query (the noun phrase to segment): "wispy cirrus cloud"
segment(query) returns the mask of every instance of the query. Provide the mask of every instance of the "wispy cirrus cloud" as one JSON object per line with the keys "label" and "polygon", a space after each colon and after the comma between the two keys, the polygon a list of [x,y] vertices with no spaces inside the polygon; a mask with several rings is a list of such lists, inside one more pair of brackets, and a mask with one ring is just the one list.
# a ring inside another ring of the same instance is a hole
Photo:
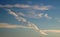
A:
{"label": "wispy cirrus cloud", "polygon": [[19,4],[10,5],[12,4],[1,5],[0,3],[0,7],[11,8],[15,7],[20,8],[29,8],[30,6],[29,5]]}
{"label": "wispy cirrus cloud", "polygon": [[24,18],[23,18],[11,10],[9,9],[7,9],[9,14],[14,15],[12,16],[16,17],[16,19],[20,22],[27,23],[27,25],[29,25],[34,24],[28,21]]}
{"label": "wispy cirrus cloud", "polygon": [[27,20],[21,17],[20,17],[14,12],[9,9],[7,9],[9,14],[10,14],[14,16],[15,16],[15,18],[19,21],[24,22],[28,21]]}
{"label": "wispy cirrus cloud", "polygon": [[31,12],[27,12],[27,14],[22,13],[24,12],[19,12],[18,15],[21,16],[28,17],[29,18],[33,18],[38,19],[43,17],[43,13],[37,13],[33,11],[29,11]]}
{"label": "wispy cirrus cloud", "polygon": [[0,28],[32,28],[28,26],[26,26],[17,25],[13,25],[6,23],[0,23]]}
{"label": "wispy cirrus cloud", "polygon": [[14,28],[12,29],[17,28],[31,28],[40,33],[43,35],[48,35],[47,32],[56,33],[60,33],[60,30],[41,30],[34,24],[29,22],[29,24],[27,26],[15,25],[10,24],[6,23],[0,23],[0,28]]}
{"label": "wispy cirrus cloud", "polygon": [[45,14],[44,17],[48,19],[52,19],[53,18],[47,15],[49,14]]}
{"label": "wispy cirrus cloud", "polygon": [[13,4],[15,5],[8,4],[4,5],[0,4],[0,7],[11,8],[15,7],[20,8],[24,8],[37,10],[49,10],[54,7],[51,5],[42,5],[44,6],[35,5],[31,6],[33,5],[29,5],[19,4]]}
{"label": "wispy cirrus cloud", "polygon": [[60,33],[60,30],[41,30],[44,32],[49,32],[56,33]]}
{"label": "wispy cirrus cloud", "polygon": [[26,19],[21,17],[22,16],[30,18],[39,19],[43,17],[47,18],[48,19],[52,19],[52,17],[51,17],[46,13],[47,14],[41,13],[37,13],[33,11],[32,11],[28,13],[27,11],[27,14],[25,14],[22,12],[16,13],[8,9],[9,12],[8,13],[16,17],[17,20],[23,22],[27,22],[27,20]]}
{"label": "wispy cirrus cloud", "polygon": [[32,6],[28,5],[20,4],[16,4],[12,7],[24,8],[30,8]]}
{"label": "wispy cirrus cloud", "polygon": [[[24,22],[27,23],[28,27],[17,25],[13,25],[5,24],[5,23],[1,25],[0,23],[0,28],[32,28],[36,29],[37,32],[38,28],[35,26],[36,25],[28,21],[24,21],[24,18],[19,17],[16,13],[9,9],[6,10],[10,11],[8,13],[16,17],[16,18],[20,23],[22,20],[23,24]],[[41,32],[40,29],[39,32]],[[20,22],[20,20],[21,20],[21,21]]]}
{"label": "wispy cirrus cloud", "polygon": [[53,18],[46,13],[45,14],[43,13],[38,13],[33,11],[32,13],[32,11],[26,14],[22,13],[24,12],[19,12],[18,15],[21,16],[27,17],[30,18],[39,19],[44,17],[44,18],[48,19],[52,19]]}
{"label": "wispy cirrus cloud", "polygon": [[[20,23],[21,21],[27,23],[28,27],[15,25],[1,25],[0,28],[31,28],[38,32],[39,32],[44,35],[48,35],[44,32],[52,32],[56,33],[60,32],[60,30],[41,30],[34,24],[26,20],[27,21],[23,21],[24,19],[25,18],[22,19],[20,18],[18,14],[17,14],[11,10],[8,9],[9,13],[10,14],[14,16],[15,16],[18,21],[21,20]],[[50,18],[48,15],[49,14],[44,14],[44,17],[51,19]],[[25,14],[21,13],[20,12],[21,16],[27,16]],[[35,16],[35,13],[32,13],[32,16],[34,14]],[[40,15],[41,14],[37,15],[40,16]],[[29,14],[30,14],[30,13],[29,12]]]}
{"label": "wispy cirrus cloud", "polygon": [[43,6],[34,5],[36,6],[33,6],[33,9],[40,10],[48,10],[52,8],[54,6],[49,5]]}
{"label": "wispy cirrus cloud", "polygon": [[12,16],[18,17],[18,15],[14,12],[9,9],[7,9],[9,14],[14,15]]}

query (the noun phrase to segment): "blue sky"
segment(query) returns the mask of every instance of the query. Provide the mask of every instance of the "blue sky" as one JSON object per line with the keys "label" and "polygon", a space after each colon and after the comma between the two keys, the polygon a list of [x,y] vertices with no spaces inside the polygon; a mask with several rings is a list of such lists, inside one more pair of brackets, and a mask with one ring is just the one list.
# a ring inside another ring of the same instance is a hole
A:
{"label": "blue sky", "polygon": [[[27,26],[28,24],[28,22],[30,22],[34,24],[40,29],[49,29],[47,30],[51,29],[56,30],[60,30],[60,4],[59,6],[60,0],[1,0],[0,3],[0,25],[3,24],[1,25],[5,24],[4,27],[6,24],[11,25],[18,25]],[[27,29],[29,28],[25,29],[21,28],[23,29],[19,28],[15,29],[4,28],[0,28],[0,35],[1,33],[0,37],[38,37],[42,36],[40,34],[31,29]],[[48,33],[50,35],[44,37],[57,37],[58,36],[59,37],[60,37],[60,34],[59,36],[60,33]],[[52,34],[54,35],[51,35]],[[10,35],[11,35],[12,36],[10,36]],[[16,36],[14,36],[14,35],[15,35]],[[55,36],[55,35],[56,35],[56,36]]]}

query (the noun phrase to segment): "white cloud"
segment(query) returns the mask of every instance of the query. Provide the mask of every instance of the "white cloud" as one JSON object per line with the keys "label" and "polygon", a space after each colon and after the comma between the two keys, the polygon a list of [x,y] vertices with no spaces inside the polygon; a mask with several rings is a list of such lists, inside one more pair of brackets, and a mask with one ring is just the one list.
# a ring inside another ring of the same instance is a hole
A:
{"label": "white cloud", "polygon": [[0,7],[10,8],[14,7],[21,8],[29,8],[27,9],[31,8],[29,9],[41,10],[48,10],[52,8],[54,7],[51,5],[42,6],[36,5],[32,5],[34,6],[30,5],[18,4],[10,5],[12,4],[1,5],[0,3]]}
{"label": "white cloud", "polygon": [[40,13],[36,16],[40,17],[43,17],[43,13]]}
{"label": "white cloud", "polygon": [[14,7],[21,8],[29,8],[30,6],[29,5],[19,4],[9,5],[11,4],[1,5],[0,3],[0,7],[10,8]]}
{"label": "white cloud", "polygon": [[49,14],[45,14],[44,17],[48,19],[52,19],[53,18],[47,15]]}
{"label": "white cloud", "polygon": [[44,32],[51,32],[56,33],[60,33],[60,30],[41,30]]}
{"label": "white cloud", "polygon": [[[42,18],[43,14],[44,13],[42,13],[30,12],[28,15],[28,17],[32,18],[36,18],[37,19]],[[26,16],[27,16],[27,15],[26,14]]]}
{"label": "white cloud", "polygon": [[22,12],[18,13],[18,15],[30,18],[38,19],[43,17],[43,13],[37,13],[33,11],[29,11],[31,12],[27,12],[27,14],[25,14]]}
{"label": "white cloud", "polygon": [[46,32],[55,33],[60,33],[60,30],[40,30],[35,24],[28,22],[28,26],[24,26],[18,25],[13,25],[6,23],[0,23],[0,28],[31,28],[40,33],[43,35],[49,35],[45,33],[48,33]]}
{"label": "white cloud", "polygon": [[16,17],[17,20],[21,22],[26,22],[27,20],[21,17]]}
{"label": "white cloud", "polygon": [[33,29],[37,32],[41,33],[43,35],[48,35],[46,33],[42,31],[34,24],[29,22],[28,26],[29,24],[29,27],[33,27],[31,28]]}
{"label": "white cloud", "polygon": [[42,32],[41,33],[41,34],[46,35],[43,31],[40,31],[40,29],[38,29],[38,27],[34,24],[30,22],[28,22],[28,26],[24,26],[18,25],[13,25],[6,23],[0,23],[0,28],[14,28],[12,29],[17,28],[31,28],[38,32]]}
{"label": "white cloud", "polygon": [[29,25],[34,24],[21,17],[19,15],[12,11],[8,9],[10,14],[16,17],[17,20],[23,22],[24,24],[24,22],[28,24],[26,25]]}
{"label": "white cloud", "polygon": [[25,14],[22,12],[18,13],[19,16],[22,16],[30,18],[39,19],[43,17],[45,17],[47,19],[52,19],[52,17],[50,17],[46,12],[45,14],[40,12],[40,13],[33,11],[29,11],[31,12],[27,12],[27,14]]}
{"label": "white cloud", "polygon": [[15,4],[14,7],[23,8],[29,8],[30,6],[29,5],[19,4]]}
{"label": "white cloud", "polygon": [[45,6],[41,6],[35,5],[37,6],[33,6],[33,9],[40,10],[48,10],[52,8],[52,6],[50,5]]}
{"label": "white cloud", "polygon": [[32,27],[25,26],[17,25],[13,25],[6,23],[0,23],[0,28],[30,28]]}
{"label": "white cloud", "polygon": [[8,10],[9,12],[7,13],[14,15],[12,16],[18,17],[18,15],[14,12],[9,9]]}
{"label": "white cloud", "polygon": [[21,22],[26,22],[27,20],[19,16],[14,12],[8,9],[9,12],[8,13],[14,16],[15,16],[16,19]]}
{"label": "white cloud", "polygon": [[48,14],[39,13],[32,11],[26,13],[28,14],[24,14],[23,12],[16,13],[8,9],[9,12],[8,13],[16,17],[17,20],[22,22],[26,22],[27,20],[26,19],[21,17],[21,16],[30,18],[39,19],[43,17],[47,18],[48,19],[52,19],[52,17],[48,16]]}
{"label": "white cloud", "polygon": [[52,17],[48,16],[47,12],[46,14],[42,13],[39,13],[32,11],[29,12],[26,13],[28,14],[24,14],[23,12],[18,13],[18,15],[30,18],[39,19],[43,17],[47,18],[48,19],[52,19]]}
{"label": "white cloud", "polygon": [[22,16],[26,16],[25,15],[23,12],[19,12],[18,15]]}

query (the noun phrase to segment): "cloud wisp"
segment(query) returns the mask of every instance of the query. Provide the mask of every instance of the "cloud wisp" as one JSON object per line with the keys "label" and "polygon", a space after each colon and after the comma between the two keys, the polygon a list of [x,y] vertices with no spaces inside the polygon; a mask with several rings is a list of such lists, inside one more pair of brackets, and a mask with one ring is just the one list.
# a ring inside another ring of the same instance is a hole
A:
{"label": "cloud wisp", "polygon": [[0,23],[0,28],[30,28],[32,27],[25,26],[17,25],[13,25],[5,23]]}
{"label": "cloud wisp", "polygon": [[[16,13],[9,9],[7,9],[9,14],[14,15],[12,16],[16,17],[16,19],[20,22],[21,22],[25,23],[23,22],[27,23],[28,26],[26,26],[14,25],[5,24],[1,25],[0,23],[0,28],[31,28],[40,33],[43,35],[49,35],[45,32],[52,32],[56,33],[60,32],[60,30],[41,30],[34,24],[28,21],[24,18],[23,18],[20,16],[16,14]],[[46,17],[48,18],[48,15],[46,13],[45,16]],[[40,15],[39,14],[39,16],[40,16]]]}
{"label": "cloud wisp", "polygon": [[60,30],[40,30],[46,33],[47,32],[58,33],[60,33]]}
{"label": "cloud wisp", "polygon": [[53,6],[52,5],[48,5],[44,6],[35,5],[31,6],[33,5],[29,5],[19,4],[13,4],[15,5],[8,4],[4,5],[0,4],[0,7],[7,8],[14,8],[12,7],[21,8],[25,9],[23,8],[27,9],[25,8],[29,9],[30,7],[30,9],[39,10],[50,10]]}
{"label": "cloud wisp", "polygon": [[50,5],[44,6],[40,6],[37,5],[33,6],[33,9],[38,10],[48,10],[52,8],[52,6]]}
{"label": "cloud wisp", "polygon": [[29,5],[19,4],[10,5],[12,4],[1,5],[0,3],[0,7],[11,8],[15,7],[20,8],[29,8],[30,6]]}
{"label": "cloud wisp", "polygon": [[19,12],[18,15],[21,16],[30,18],[39,19],[44,17],[44,18],[48,19],[52,19],[52,17],[50,17],[47,13],[43,14],[45,13],[39,13],[32,11],[26,14],[22,13],[24,12]]}
{"label": "cloud wisp", "polygon": [[40,33],[43,35],[48,35],[47,32],[58,33],[60,33],[60,30],[40,30],[36,25],[32,23],[28,24],[28,26],[24,26],[18,25],[13,25],[5,23],[0,23],[0,28],[11,28],[15,29],[16,28],[31,28]]}
{"label": "cloud wisp", "polygon": [[[26,21],[23,20],[25,19],[22,19],[14,12],[10,10],[9,9],[9,13],[16,17],[16,18],[18,21],[22,20],[20,21],[24,22],[28,23],[29,27],[33,28],[35,31],[39,32],[44,35],[48,35],[42,31],[34,24],[30,22]],[[22,25],[22,27],[23,27],[23,26]]]}
{"label": "cloud wisp", "polygon": [[48,19],[52,19],[53,18],[47,15],[49,14],[45,14],[44,17]]}
{"label": "cloud wisp", "polygon": [[43,35],[48,35],[47,32],[56,33],[60,33],[60,30],[40,30],[35,24],[31,23],[29,26],[29,27],[33,27],[31,28],[38,32],[42,34]]}
{"label": "cloud wisp", "polygon": [[41,33],[43,35],[49,35],[39,29],[35,24],[31,23],[29,26],[33,28],[31,29],[33,29],[37,32]]}
{"label": "cloud wisp", "polygon": [[16,13],[13,11],[9,9],[7,9],[9,14],[14,15],[12,16],[16,16],[14,17],[19,21],[23,22],[27,22],[27,20],[26,19],[21,17],[21,16],[30,18],[39,19],[43,17],[44,17],[48,19],[52,19],[52,17],[48,16],[48,14],[41,13],[37,13],[33,11],[34,12],[30,12],[26,14],[25,14],[22,12]]}
{"label": "cloud wisp", "polygon": [[48,35],[42,31],[41,32],[39,28],[38,30],[38,27],[32,23],[28,24],[28,26],[24,26],[18,25],[13,25],[5,23],[0,23],[0,28],[14,28],[12,29],[19,28],[31,28],[38,32],[39,32],[43,35]]}
{"label": "cloud wisp", "polygon": [[43,17],[43,13],[37,13],[33,11],[28,12],[30,13],[27,12],[27,14],[22,13],[24,12],[19,12],[18,15],[21,16],[30,18],[39,19]]}
{"label": "cloud wisp", "polygon": [[26,22],[27,20],[21,17],[20,17],[14,12],[9,9],[8,8],[8,13],[14,16],[18,21],[22,22]]}

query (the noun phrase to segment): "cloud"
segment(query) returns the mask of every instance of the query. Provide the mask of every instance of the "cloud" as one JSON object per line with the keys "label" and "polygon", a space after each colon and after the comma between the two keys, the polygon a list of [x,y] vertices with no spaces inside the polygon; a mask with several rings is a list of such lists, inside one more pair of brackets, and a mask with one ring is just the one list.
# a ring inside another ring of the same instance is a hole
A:
{"label": "cloud", "polygon": [[8,4],[4,5],[0,4],[0,7],[9,8],[17,7],[18,8],[24,8],[37,10],[48,10],[54,7],[52,5],[48,5],[44,6],[35,5],[31,6],[33,5],[29,5],[19,4],[13,4],[15,5]]}
{"label": "cloud", "polygon": [[[60,32],[55,30],[54,31],[52,30],[40,30],[35,24],[28,21],[24,18],[20,17],[23,16],[27,16],[25,13],[24,15],[21,11],[20,16],[14,12],[12,10],[8,9],[9,12],[8,13],[16,17],[17,20],[24,23],[24,22],[27,23],[29,29],[30,28],[31,28],[40,33],[43,35],[48,35],[44,32]],[[20,26],[16,25],[9,25],[5,24],[7,25],[1,25],[0,27],[3,28],[28,28],[24,26],[22,26],[18,25]],[[42,17],[43,13],[39,13],[31,12],[27,14],[29,15],[28,16],[33,17],[31,16],[32,14],[34,18],[35,17],[39,16],[37,17]],[[46,14],[43,16],[49,19],[52,19],[47,15],[49,14]]]}
{"label": "cloud", "polygon": [[0,28],[14,28],[12,29],[17,28],[31,28],[40,33],[43,35],[48,35],[47,32],[54,33],[60,33],[60,30],[41,30],[34,24],[29,22],[28,26],[24,26],[18,25],[14,25],[6,23],[0,23]]}
{"label": "cloud", "polygon": [[30,6],[29,5],[19,4],[10,5],[12,4],[1,5],[0,3],[0,7],[11,8],[15,7],[20,8],[29,8]]}
{"label": "cloud", "polygon": [[47,32],[54,33],[60,33],[60,30],[42,30],[38,28],[35,24],[32,23],[31,22],[29,26],[31,27],[36,31],[42,34],[43,35],[48,35]]}
{"label": "cloud", "polygon": [[43,35],[47,35],[47,34],[39,29],[35,24],[31,23],[30,22],[29,27],[33,27],[31,28],[33,29],[37,32],[41,33]]}
{"label": "cloud", "polygon": [[14,12],[9,9],[8,10],[9,12],[8,13],[16,17],[18,17],[18,15]]}
{"label": "cloud", "polygon": [[6,23],[0,23],[0,28],[32,28],[28,26],[26,26],[17,25],[13,25]]}
{"label": "cloud", "polygon": [[40,13],[32,11],[28,12],[27,13],[27,14],[22,13],[24,12],[19,12],[18,15],[21,16],[30,18],[39,19],[43,17],[48,19],[52,19],[53,18],[47,15],[49,14],[45,13],[45,14],[40,12]]}
{"label": "cloud", "polygon": [[44,32],[39,30],[35,24],[29,22],[28,25],[29,26],[25,26],[17,25],[13,25],[6,23],[0,23],[0,28],[14,28],[12,29],[19,28],[31,28],[38,32],[41,32],[41,34],[46,35]]}
{"label": "cloud", "polygon": [[37,13],[37,17],[43,17],[43,13],[39,13],[38,15]]}
{"label": "cloud", "polygon": [[19,16],[14,12],[9,9],[7,9],[9,14],[10,14],[14,16],[15,16],[16,19],[21,22],[26,22],[27,20]]}
{"label": "cloud", "polygon": [[28,12],[27,13],[27,14],[22,13],[24,12],[19,12],[18,15],[21,16],[27,17],[30,18],[39,19],[43,17],[43,13],[39,13],[32,11]]}
{"label": "cloud", "polygon": [[50,5],[44,6],[40,6],[37,5],[33,6],[33,9],[40,10],[48,10],[52,8],[52,6]]}
{"label": "cloud", "polygon": [[41,30],[44,32],[49,32],[56,33],[60,33],[60,30]]}
{"label": "cloud", "polygon": [[17,20],[20,21],[24,23],[24,22],[28,24],[26,25],[29,25],[34,24],[21,17],[17,14],[11,10],[9,8],[8,10],[9,12],[8,13],[16,17]]}
{"label": "cloud", "polygon": [[23,8],[29,8],[30,6],[29,5],[19,4],[15,4],[14,7]]}
{"label": "cloud", "polygon": [[45,14],[44,17],[48,19],[52,19],[53,18],[47,15],[49,14]]}
{"label": "cloud", "polygon": [[[21,17],[11,10],[9,9],[8,8],[9,12],[8,13],[16,17],[17,20],[24,23],[24,22],[27,23],[28,26],[32,24],[34,24]],[[21,14],[22,14],[22,13],[21,12]]]}
{"label": "cloud", "polygon": [[19,12],[18,15],[22,16],[26,16],[23,12]]}

